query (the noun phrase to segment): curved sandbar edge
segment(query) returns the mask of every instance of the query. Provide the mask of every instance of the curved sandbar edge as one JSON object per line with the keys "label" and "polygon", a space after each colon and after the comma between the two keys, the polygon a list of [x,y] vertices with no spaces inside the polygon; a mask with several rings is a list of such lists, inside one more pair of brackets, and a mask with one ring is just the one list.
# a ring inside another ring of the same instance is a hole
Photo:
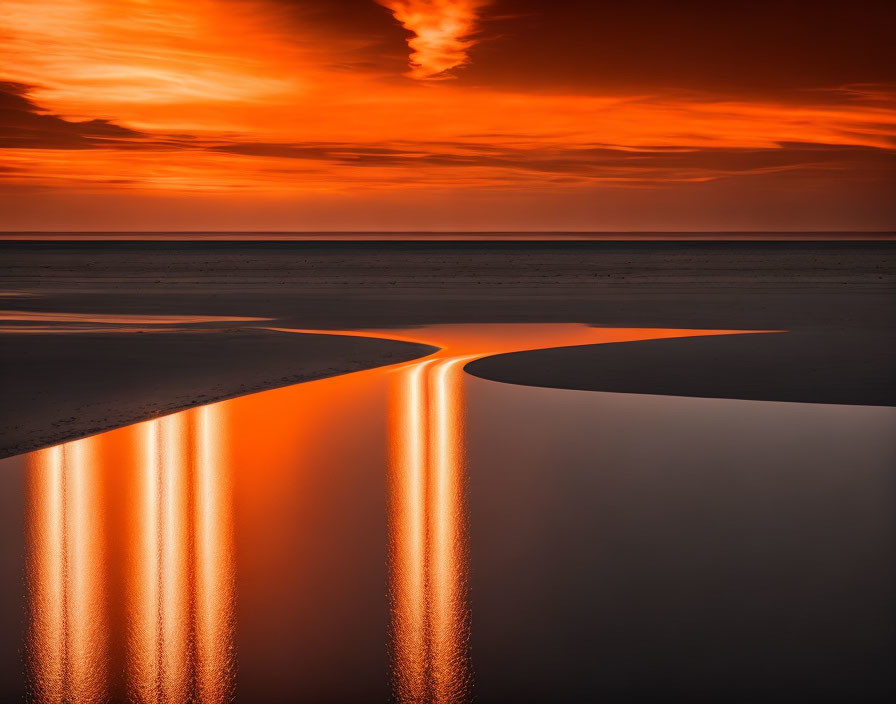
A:
{"label": "curved sandbar edge", "polygon": [[387,339],[320,334],[286,334],[258,329],[218,330],[135,334],[93,332],[58,335],[2,335],[0,345],[0,386],[4,390],[0,409],[0,459],[213,402],[288,385],[411,360],[435,352],[435,347]]}
{"label": "curved sandbar edge", "polygon": [[499,382],[541,387],[660,395],[815,403],[896,406],[896,332],[886,329],[827,329],[666,339],[557,348],[499,355],[474,361],[464,368],[472,375]]}

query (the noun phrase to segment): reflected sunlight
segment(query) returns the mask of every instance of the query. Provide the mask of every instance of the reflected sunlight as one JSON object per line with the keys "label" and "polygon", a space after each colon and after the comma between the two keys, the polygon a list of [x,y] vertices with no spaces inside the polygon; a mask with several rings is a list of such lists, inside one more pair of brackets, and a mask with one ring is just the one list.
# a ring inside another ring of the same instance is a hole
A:
{"label": "reflected sunlight", "polygon": [[405,366],[396,377],[392,388],[393,412],[391,433],[393,454],[390,481],[390,518],[393,668],[394,692],[398,702],[441,702],[448,704],[465,701],[469,693],[471,676],[468,653],[470,620],[467,593],[466,521],[464,503],[465,472],[463,462],[463,398],[462,365],[473,357],[453,357]]}
{"label": "reflected sunlight", "polygon": [[[233,572],[230,474],[221,445],[222,408],[214,404],[33,453],[28,485],[28,562],[29,618],[28,657],[32,695],[37,702],[103,702],[125,691],[130,702],[197,702],[215,704],[231,701],[233,689]],[[126,651],[123,677],[110,666],[117,656],[110,644],[117,639]],[[119,580],[116,556],[124,558],[124,578]]]}
{"label": "reflected sunlight", "polygon": [[[296,472],[294,445],[263,448],[255,442],[260,431],[253,423],[285,423],[294,431],[296,414],[313,407],[316,413],[344,419],[341,405],[373,391],[384,403],[389,396],[388,426],[376,431],[380,410],[363,415],[363,424],[374,427],[374,434],[389,432],[388,492],[389,591],[393,695],[402,704],[461,704],[472,696],[470,634],[471,608],[468,594],[464,364],[487,355],[557,346],[738,333],[735,330],[596,328],[580,324],[439,325],[401,331],[342,331],[342,334],[420,341],[441,349],[423,359],[320,380],[188,410],[29,454],[27,495],[27,582],[29,607],[27,654],[33,700],[46,703],[63,701],[91,703],[118,699],[150,704],[230,702],[235,692],[235,521],[237,500],[246,500],[268,464]],[[302,445],[300,455],[313,471],[327,473],[329,453],[316,454],[335,441],[343,425],[322,426],[317,432],[323,445]],[[243,534],[260,530],[252,545],[277,540],[266,532],[270,506],[241,528]],[[246,480],[239,494],[233,490],[237,464]],[[282,561],[274,561],[269,579],[277,580],[283,575]],[[285,475],[263,491],[283,493]],[[291,609],[296,593],[289,591],[280,607]],[[303,574],[314,574],[315,564],[296,564]],[[295,513],[295,496],[285,497],[287,513]],[[303,637],[307,622],[296,621],[296,637]],[[289,617],[278,611],[275,618],[287,622]]]}

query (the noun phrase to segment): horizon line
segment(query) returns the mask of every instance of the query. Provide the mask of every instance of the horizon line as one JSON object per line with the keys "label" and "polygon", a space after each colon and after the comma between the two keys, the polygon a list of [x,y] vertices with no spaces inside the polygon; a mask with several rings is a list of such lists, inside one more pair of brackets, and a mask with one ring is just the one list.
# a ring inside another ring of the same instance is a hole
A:
{"label": "horizon line", "polygon": [[599,231],[573,230],[543,230],[521,231],[499,230],[359,230],[355,231],[289,230],[119,230],[14,230],[0,231],[0,241],[209,241],[315,241],[319,240],[364,241],[481,241],[491,240],[516,241],[643,241],[655,240],[750,241],[774,240],[781,241],[821,241],[896,240],[896,231],[880,230],[827,230],[821,231],[781,230],[702,230],[636,231],[614,230]]}

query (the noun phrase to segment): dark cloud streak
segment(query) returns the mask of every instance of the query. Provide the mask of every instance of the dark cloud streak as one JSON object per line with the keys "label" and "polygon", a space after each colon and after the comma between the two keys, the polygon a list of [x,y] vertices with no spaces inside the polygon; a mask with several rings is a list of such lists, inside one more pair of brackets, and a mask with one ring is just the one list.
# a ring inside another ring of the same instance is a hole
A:
{"label": "dark cloud streak", "polygon": [[41,110],[28,96],[30,87],[24,84],[0,80],[0,148],[37,149],[85,149],[108,148],[132,148],[138,144],[142,146],[147,136],[142,133],[116,124],[104,119],[96,119],[84,121],[71,121]]}
{"label": "dark cloud streak", "polygon": [[284,144],[268,143],[215,145],[210,150],[233,154],[328,162],[335,166],[372,167],[407,167],[423,169],[430,167],[486,168],[547,174],[584,180],[618,178],[632,181],[657,182],[668,179],[695,180],[783,171],[826,172],[848,172],[853,179],[859,174],[896,176],[896,151],[848,145],[822,145],[811,143],[783,143],[774,148],[672,148],[665,146],[625,149],[605,145],[561,148],[545,146],[520,148],[478,144],[474,142],[444,142],[437,144],[395,143],[385,146],[329,143]]}
{"label": "dark cloud streak", "polygon": [[815,0],[756,0],[741,3],[698,0],[628,0],[621,2],[574,0],[550,3],[539,0],[497,0],[483,30],[484,40],[472,50],[472,62],[460,80],[473,84],[566,90],[605,91],[710,90],[717,95],[786,97],[799,102],[806,91],[856,86],[854,99],[862,99],[861,86],[896,85],[896,5],[890,0]]}
{"label": "dark cloud streak", "polygon": [[[186,134],[154,134],[141,132],[104,119],[74,121],[46,112],[29,98],[30,85],[0,81],[0,147],[8,149],[190,151],[236,155],[249,158],[298,160],[339,167],[380,167],[418,170],[422,178],[431,169],[491,170],[508,180],[528,180],[538,177],[557,183],[601,181],[660,186],[665,181],[694,181],[783,172],[800,173],[832,179],[896,179],[896,147],[889,149],[848,145],[788,142],[765,148],[703,147],[659,145],[635,148],[612,144],[550,144],[530,135],[509,133],[473,135],[469,140],[416,142],[398,140],[380,143],[334,142],[250,142],[234,138],[212,142]],[[15,175],[21,171],[7,167],[0,174]],[[880,125],[868,124],[868,130],[880,130]]]}

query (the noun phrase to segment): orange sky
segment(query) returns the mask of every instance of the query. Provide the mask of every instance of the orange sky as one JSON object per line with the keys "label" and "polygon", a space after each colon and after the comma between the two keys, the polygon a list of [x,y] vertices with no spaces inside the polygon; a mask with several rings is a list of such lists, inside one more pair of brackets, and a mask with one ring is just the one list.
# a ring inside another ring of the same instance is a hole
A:
{"label": "orange sky", "polygon": [[0,0],[0,201],[6,230],[178,229],[385,230],[423,229],[550,230],[760,230],[895,229],[896,210],[890,193],[896,183],[896,84],[887,36],[895,15],[883,2],[812,5],[756,2],[742,18],[708,12],[706,4],[682,1],[673,15],[663,3],[540,3],[518,0]]}

